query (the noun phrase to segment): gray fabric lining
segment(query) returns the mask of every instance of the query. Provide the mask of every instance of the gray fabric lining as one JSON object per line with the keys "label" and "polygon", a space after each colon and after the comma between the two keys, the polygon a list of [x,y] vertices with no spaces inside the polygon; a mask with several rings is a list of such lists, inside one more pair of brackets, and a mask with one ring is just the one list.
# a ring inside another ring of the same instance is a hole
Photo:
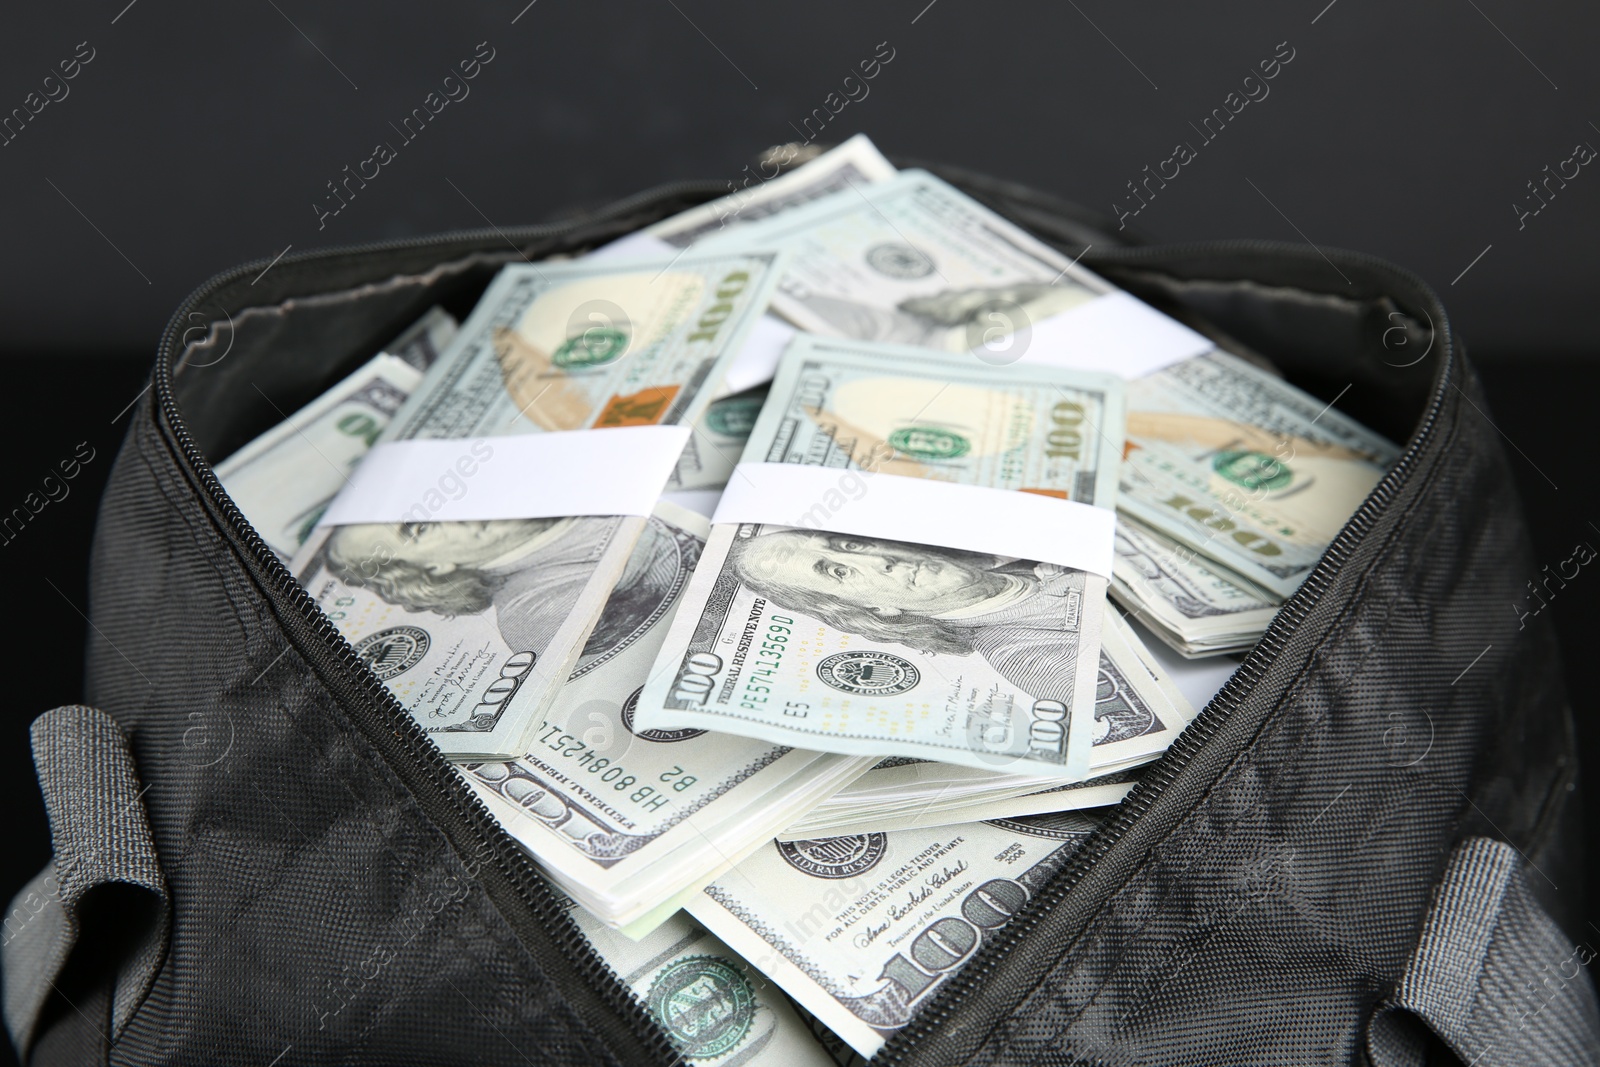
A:
{"label": "gray fabric lining", "polygon": [[1523,860],[1510,844],[1475,836],[1456,847],[1423,926],[1422,934],[1396,992],[1374,1017],[1368,1036],[1368,1054],[1375,1067],[1419,1067],[1426,1062],[1430,1034],[1466,1063],[1481,1066],[1535,1064],[1600,1065],[1600,1012],[1587,966],[1596,953],[1588,943],[1573,944],[1542,909],[1529,890]]}
{"label": "gray fabric lining", "polygon": [[158,919],[121,962],[113,995],[112,1038],[122,1029],[149,988],[165,953],[167,890],[156,855],[134,765],[121,730],[109,716],[94,708],[73,704],[41,715],[30,727],[34,761],[51,827],[54,860],[15,900],[6,922],[3,948],[5,1022],[17,1049],[25,1054],[34,1035],[34,1028],[78,941],[84,926],[86,897],[96,888],[119,883],[148,890],[160,904]]}

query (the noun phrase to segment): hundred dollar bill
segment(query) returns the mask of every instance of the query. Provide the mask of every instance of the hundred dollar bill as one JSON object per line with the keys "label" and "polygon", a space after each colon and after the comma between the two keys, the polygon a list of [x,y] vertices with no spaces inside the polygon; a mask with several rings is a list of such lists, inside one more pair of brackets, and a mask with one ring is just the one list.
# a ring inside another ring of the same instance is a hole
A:
{"label": "hundred dollar bill", "polygon": [[1277,611],[1278,599],[1263,593],[1219,564],[1201,559],[1196,552],[1125,515],[1119,520],[1111,592],[1124,606],[1141,617],[1167,644],[1189,658],[1246,650],[1255,644]]}
{"label": "hundred dollar bill", "polygon": [[707,237],[783,213],[833,193],[886,181],[898,171],[881,155],[865,134],[859,134],[785,174],[779,174],[784,148],[776,149],[770,159],[756,166],[761,173],[749,176],[741,187],[726,195],[654,224],[642,232],[681,249]]}
{"label": "hundred dollar bill", "polygon": [[1065,785],[1052,776],[998,774],[973,768],[898,757],[883,761],[793,823],[779,837],[815,837],[918,825],[930,826],[1117,803],[1131,786],[1126,770],[1159,758],[1193,717],[1192,707],[1118,611],[1106,612],[1096,691],[1093,747],[1090,756],[1091,777],[1086,783]]}
{"label": "hundred dollar bill", "polygon": [[[668,483],[669,491],[702,493],[725,486],[766,393],[764,385],[733,387],[734,378],[749,378],[738,370],[740,361],[750,358],[753,349],[758,360],[774,343],[770,335],[775,326],[780,331],[776,336],[792,335],[792,328],[769,314],[762,314],[751,329],[741,349],[726,368],[717,392],[726,394],[713,401],[693,424],[692,434]],[[671,246],[638,231],[585,256],[583,262],[621,262],[629,259],[673,254]],[[606,326],[606,316],[590,311],[596,326]]]}
{"label": "hundred dollar bill", "polygon": [[1174,365],[1129,385],[1128,452],[1122,468],[1119,509],[1283,599],[1293,594],[1347,520],[1400,454],[1395,445],[1325,403],[1231,355],[1216,351]]}
{"label": "hundred dollar bill", "polygon": [[633,940],[599,922],[570,900],[572,920],[595,950],[633,992],[691,1066],[704,1067],[835,1067],[835,1062],[817,1042],[784,995],[735,953],[686,914],[679,912],[641,940]]}
{"label": "hundred dollar bill", "polygon": [[535,432],[694,422],[711,402],[728,359],[768,303],[778,276],[779,255],[773,252],[691,253],[670,260],[587,263],[581,260],[504,267],[416,394],[381,439],[456,439]]}
{"label": "hundred dollar bill", "polygon": [[294,560],[295,574],[447,756],[460,759],[513,758],[526,752],[532,729],[569,674],[646,521],[638,517],[617,517],[449,522],[429,521],[448,499],[467,495],[479,464],[493,455],[495,437],[537,432],[692,422],[704,412],[728,358],[766,305],[778,271],[776,253],[683,254],[674,261],[615,264],[554,263],[513,265],[502,270],[450,345],[379,440],[458,439],[462,455],[400,522],[321,528]]}
{"label": "hundred dollar bill", "polygon": [[[1096,777],[1158,758],[1194,716],[1194,708],[1121,614],[1110,610],[1105,615],[1095,697],[1093,741],[1089,764]],[[894,757],[881,762],[813,811],[848,807],[853,797],[864,801],[875,795],[904,799],[978,795],[1060,786],[1057,777],[1001,774],[985,770],[904,757]]]}
{"label": "hundred dollar bill", "polygon": [[248,520],[275,553],[287,562],[305,541],[328,504],[421,379],[421,372],[393,355],[379,354],[318,398],[216,465],[213,471]]}
{"label": "hundred dollar bill", "polygon": [[938,992],[943,982],[975,957],[1071,858],[1098,823],[1084,811],[1030,818],[769,844],[712,884],[687,908],[692,915],[864,1056],[870,1056]]}
{"label": "hundred dollar bill", "polygon": [[791,749],[767,742],[697,730],[653,731],[636,726],[634,708],[674,611],[703,548],[709,524],[704,518],[663,502],[650,519],[573,672],[535,728],[527,754],[515,761],[467,764],[459,768],[508,831],[534,854],[552,877],[591,911],[613,925],[629,924],[664,897],[709,880],[725,856],[759,844],[872,762]]}
{"label": "hundred dollar bill", "polygon": [[703,241],[701,247],[754,247],[790,249],[793,253],[772,308],[802,328],[818,334],[958,351],[986,348],[1003,353],[1010,333],[1115,290],[1112,286],[926,171],[909,170],[882,184],[844,192]]}
{"label": "hundred dollar bill", "polygon": [[[1120,380],[1044,367],[1011,367],[1003,375],[967,357],[801,336],[790,347],[742,458],[748,461],[817,465],[839,469],[838,488],[819,501],[795,501],[793,526],[716,525],[639,705],[638,721],[652,728],[709,728],[814,749],[865,755],[905,755],[1073,779],[1087,774],[1106,579],[1058,565],[829,533],[829,518],[869,491],[877,473],[1028,491],[1108,507],[1122,441]],[[928,515],[930,532],[943,517]]]}

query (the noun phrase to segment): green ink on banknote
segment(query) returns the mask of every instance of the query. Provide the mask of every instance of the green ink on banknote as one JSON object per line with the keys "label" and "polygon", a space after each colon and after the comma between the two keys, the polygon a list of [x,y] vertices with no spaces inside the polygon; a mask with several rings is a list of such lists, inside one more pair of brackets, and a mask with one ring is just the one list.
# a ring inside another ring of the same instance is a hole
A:
{"label": "green ink on banknote", "polygon": [[971,442],[962,435],[936,427],[921,427],[913,426],[898,429],[892,432],[888,438],[890,445],[900,452],[919,460],[934,461],[957,459],[971,451]]}
{"label": "green ink on banknote", "polygon": [[552,356],[553,365],[563,369],[578,369],[607,364],[619,358],[625,351],[629,342],[629,336],[625,331],[614,328],[593,327],[567,339],[556,350]]}

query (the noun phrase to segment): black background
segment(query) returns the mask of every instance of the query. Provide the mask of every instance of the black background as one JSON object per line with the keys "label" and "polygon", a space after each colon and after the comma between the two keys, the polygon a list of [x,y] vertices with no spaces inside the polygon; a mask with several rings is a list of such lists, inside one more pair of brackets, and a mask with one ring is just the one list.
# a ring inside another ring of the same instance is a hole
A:
{"label": "black background", "polygon": [[[973,0],[735,4],[719,0],[550,0],[449,4],[246,0],[236,5],[117,0],[8,10],[0,36],[0,117],[10,113],[75,51],[95,57],[0,153],[0,359],[5,405],[0,511],[8,511],[83,441],[97,453],[64,501],[53,503],[0,552],[8,593],[0,747],[0,802],[6,806],[0,900],[45,862],[49,845],[26,746],[26,724],[45,708],[79,698],[87,606],[84,570],[98,496],[167,314],[207,275],[247,259],[455,228],[524,223],[676,178],[736,179],[755,151],[788,138],[864,58],[893,49],[867,95],[829,119],[824,141],[866,130],[890,156],[943,161],[1019,180],[1111,213],[1128,204],[1126,184],[1188,141],[1199,153],[1129,224],[1153,240],[1261,237],[1367,250],[1416,270],[1439,291],[1488,382],[1494,417],[1518,470],[1540,564],[1558,565],[1580,540],[1600,545],[1591,440],[1600,375],[1594,244],[1600,236],[1600,175],[1586,166],[1537,213],[1527,184],[1600,137],[1600,74],[1592,57],[1600,7],[1483,0],[1351,0],[1203,5],[1160,2],[977,3]],[[482,41],[495,51],[484,72],[336,216],[317,218],[328,182],[362,159]],[[1558,626],[1586,752],[1598,750],[1592,682],[1600,576],[1585,569],[1531,625]],[[1295,57],[1212,143],[1193,128],[1285,41]]]}

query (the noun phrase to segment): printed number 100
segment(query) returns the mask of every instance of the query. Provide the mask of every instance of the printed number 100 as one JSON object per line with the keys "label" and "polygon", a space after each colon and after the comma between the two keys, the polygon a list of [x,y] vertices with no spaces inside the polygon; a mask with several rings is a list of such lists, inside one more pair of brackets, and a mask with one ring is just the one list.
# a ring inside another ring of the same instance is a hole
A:
{"label": "printed number 100", "polygon": [[910,958],[898,953],[889,958],[879,976],[901,987],[908,1003],[916,1000],[943,977],[968,959],[980,943],[980,930],[999,928],[1010,920],[1029,898],[1022,884],[1009,879],[993,879],[973,889],[961,903],[961,916],[944,916],[918,934],[909,947]]}
{"label": "printed number 100", "polygon": [[713,653],[697,652],[686,659],[683,670],[677,680],[672,699],[696,705],[703,704],[713,685],[712,679],[722,669],[723,661]]}

